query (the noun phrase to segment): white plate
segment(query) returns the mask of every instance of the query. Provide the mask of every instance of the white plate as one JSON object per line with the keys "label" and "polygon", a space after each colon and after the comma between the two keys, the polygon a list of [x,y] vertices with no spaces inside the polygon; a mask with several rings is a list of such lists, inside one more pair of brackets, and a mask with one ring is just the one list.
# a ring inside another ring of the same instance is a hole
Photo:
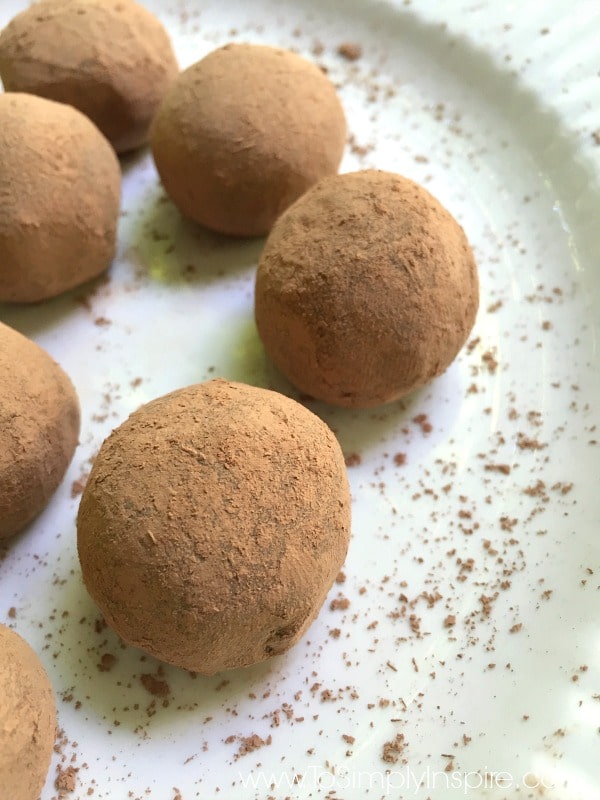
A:
{"label": "white plate", "polygon": [[[107,282],[34,308],[0,308],[0,318],[36,339],[60,361],[77,385],[83,408],[82,442],[62,487],[35,526],[9,544],[0,567],[0,619],[13,625],[39,651],[58,693],[63,755],[79,769],[74,797],[119,800],[129,798],[269,798],[545,797],[554,800],[600,796],[600,582],[598,414],[599,169],[592,133],[598,127],[597,2],[501,3],[250,0],[239,3],[156,0],[146,3],[165,20],[184,66],[230,38],[322,51],[316,58],[339,84],[356,146],[343,163],[346,170],[372,165],[397,171],[424,183],[461,220],[477,252],[483,295],[472,345],[435,384],[401,404],[362,414],[312,405],[335,429],[347,455],[360,454],[362,464],[349,468],[354,500],[353,540],[345,569],[347,581],[331,590],[351,601],[347,610],[330,610],[328,602],[305,638],[291,653],[258,667],[207,679],[164,667],[170,693],[165,707],[141,686],[141,674],[157,674],[160,664],[121,644],[111,630],[95,630],[96,611],[82,585],[76,555],[74,522],[78,500],[70,492],[108,432],[141,403],[180,386],[219,374],[291,392],[264,358],[252,321],[253,272],[262,242],[239,243],[212,236],[182,221],[162,194],[148,153],[127,160],[119,256]],[[361,43],[363,58],[349,64],[335,52],[341,42]],[[405,736],[397,764],[382,761],[383,747],[399,734]],[[271,743],[240,757],[241,739],[255,734]],[[4,0],[0,15],[2,24],[26,3]],[[106,652],[118,658],[110,672],[97,669]],[[53,767],[42,800],[55,796]],[[412,421],[427,413],[431,431]],[[406,453],[406,465],[395,465],[395,454]]]}

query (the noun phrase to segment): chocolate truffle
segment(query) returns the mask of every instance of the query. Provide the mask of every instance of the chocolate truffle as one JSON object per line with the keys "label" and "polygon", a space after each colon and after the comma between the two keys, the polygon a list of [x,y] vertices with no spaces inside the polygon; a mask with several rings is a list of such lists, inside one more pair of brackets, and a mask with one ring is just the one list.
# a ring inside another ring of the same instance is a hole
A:
{"label": "chocolate truffle", "polygon": [[173,392],[140,408],[103,443],[83,494],[78,517],[78,550],[85,583],[108,623],[128,642],[166,662],[205,674],[250,665],[286,651],[301,637],[319,610],[345,558],[349,539],[350,499],[343,457],[335,437],[321,420],[293,400],[274,392],[222,380],[216,380]]}
{"label": "chocolate truffle", "polygon": [[16,16],[0,35],[0,72],[6,91],[26,92],[74,106],[90,118],[120,153],[134,149],[147,142],[150,123],[166,90],[178,73],[178,65],[167,33],[157,18],[142,6],[132,0],[42,0]]}
{"label": "chocolate truffle", "polygon": [[0,427],[0,540],[14,534],[23,528],[42,511],[61,482],[78,442],[80,419],[78,399],[69,378],[41,347],[0,322],[0,419],[3,423]]}
{"label": "chocolate truffle", "polygon": [[167,193],[185,216],[221,233],[240,236],[255,236],[267,233],[278,216],[294,201],[321,178],[336,173],[342,156],[346,133],[345,117],[333,85],[317,66],[290,52],[272,47],[244,44],[230,44],[215,51],[182,73],[170,89],[161,105],[151,131],[151,145],[157,168]]}
{"label": "chocolate truffle", "polygon": [[44,669],[36,654],[22,638],[0,623],[0,796],[9,800],[37,800],[44,785],[49,768],[57,729],[56,709],[53,691]]}
{"label": "chocolate truffle", "polygon": [[95,126],[82,114],[69,106],[26,94],[7,93],[0,95],[0,196],[2,203],[0,222],[0,302],[35,302],[52,297],[92,279],[108,268],[115,254],[120,195],[120,167],[113,150]]}
{"label": "chocolate truffle", "polygon": [[266,351],[284,375],[303,392],[332,404],[350,407],[368,407],[393,401],[428,383],[446,369],[465,342],[475,320],[478,304],[478,280],[475,262],[463,230],[445,208],[423,188],[402,176],[380,171],[363,171],[325,179],[301,198],[277,222],[266,243],[256,277],[255,320]]}

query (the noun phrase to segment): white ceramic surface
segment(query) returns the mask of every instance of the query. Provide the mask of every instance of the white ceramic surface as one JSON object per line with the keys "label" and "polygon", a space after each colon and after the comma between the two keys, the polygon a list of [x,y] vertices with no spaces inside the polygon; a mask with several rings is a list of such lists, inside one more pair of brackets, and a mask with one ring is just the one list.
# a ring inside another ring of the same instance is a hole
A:
{"label": "white ceramic surface", "polygon": [[[339,411],[310,404],[336,430],[346,455],[359,454],[362,462],[349,468],[354,503],[353,539],[345,568],[346,582],[337,586],[305,639],[290,654],[254,668],[207,679],[159,665],[95,625],[98,615],[82,585],[76,556],[74,523],[78,500],[70,490],[109,431],[142,403],[173,388],[218,375],[293,392],[266,362],[252,320],[253,273],[262,242],[236,242],[212,236],[183,221],[163,196],[148,153],[126,160],[119,255],[108,280],[35,308],[0,307],[0,318],[45,346],[72,376],[84,407],[81,444],[62,488],[32,528],[9,543],[0,566],[0,620],[14,626],[39,652],[58,694],[63,754],[77,769],[75,798],[167,800],[277,798],[546,798],[550,800],[591,800],[600,796],[600,547],[598,398],[600,148],[591,134],[600,127],[597,49],[600,17],[598,2],[360,2],[356,0],[249,0],[245,2],[147,1],[169,27],[183,66],[227,40],[265,42],[300,50],[325,65],[340,87],[355,145],[344,160],[343,170],[372,166],[398,171],[422,182],[447,205],[465,227],[479,261],[483,299],[471,345],[441,379],[403,403],[372,412]],[[141,685],[140,675],[158,675],[170,689],[167,707]],[[364,55],[351,64],[336,53],[341,42],[359,42]],[[398,763],[382,761],[383,746],[403,734]],[[272,742],[244,756],[240,738],[255,735]],[[0,25],[26,3],[2,0]],[[350,601],[347,609],[330,610],[329,604],[340,592]],[[55,762],[42,798],[54,798]],[[97,669],[104,654],[117,656],[112,670]],[[413,419],[426,413],[432,431]],[[11,800],[10,787],[0,787],[0,799]]]}

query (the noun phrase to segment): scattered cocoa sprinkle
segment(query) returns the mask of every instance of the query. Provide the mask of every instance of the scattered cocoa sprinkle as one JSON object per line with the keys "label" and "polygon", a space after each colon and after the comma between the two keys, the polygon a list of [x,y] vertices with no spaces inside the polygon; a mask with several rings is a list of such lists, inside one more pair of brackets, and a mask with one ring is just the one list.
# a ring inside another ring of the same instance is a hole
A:
{"label": "scattered cocoa sprinkle", "polygon": [[444,626],[447,627],[451,627],[455,625],[456,623],[456,616],[451,614],[447,616],[444,620]]}
{"label": "scattered cocoa sprinkle", "polygon": [[342,739],[349,744],[354,744],[356,740],[355,737],[347,734],[342,734]]}
{"label": "scattered cocoa sprinkle", "polygon": [[538,479],[535,484],[533,484],[523,489],[523,493],[531,497],[546,497],[546,488],[545,484],[542,480]]}
{"label": "scattered cocoa sprinkle", "polygon": [[503,305],[503,301],[502,300],[498,300],[487,307],[487,312],[490,313],[494,313],[500,309]]}
{"label": "scattered cocoa sprinkle", "polygon": [[167,697],[170,693],[170,687],[168,683],[150,674],[141,674],[140,680],[145,689],[152,695],[162,697]]}
{"label": "scattered cocoa sprinkle", "polygon": [[592,138],[594,139],[594,143],[598,146],[600,145],[600,129],[599,129],[592,133]]}
{"label": "scattered cocoa sprinkle", "polygon": [[395,738],[385,743],[384,742],[382,753],[382,760],[387,763],[396,764],[404,752],[406,745],[403,734],[399,733],[395,736]]}
{"label": "scattered cocoa sprinkle", "polygon": [[346,466],[350,468],[361,464],[361,457],[358,453],[354,452],[345,457],[345,462]]}
{"label": "scattered cocoa sprinkle", "polygon": [[470,353],[477,347],[481,340],[481,338],[480,337],[476,337],[472,339],[467,343],[466,348],[467,352]]}
{"label": "scattered cocoa sprinkle", "polygon": [[497,472],[506,475],[510,474],[511,470],[510,466],[506,464],[490,464],[485,465],[484,470],[490,472]]}
{"label": "scattered cocoa sprinkle", "polygon": [[357,61],[362,55],[362,46],[356,43],[345,42],[339,45],[337,49],[337,53],[348,61]]}
{"label": "scattered cocoa sprinkle", "polygon": [[237,755],[238,757],[242,757],[257,750],[264,746],[272,745],[272,736],[269,734],[265,740],[257,734],[253,734],[248,737],[239,737],[240,744]]}
{"label": "scattered cocoa sprinkle", "polygon": [[426,156],[422,155],[415,155],[414,158],[415,162],[420,163],[429,163],[429,159]]}
{"label": "scattered cocoa sprinkle", "polygon": [[333,638],[335,639],[339,638],[341,634],[341,630],[338,628],[334,628],[329,631],[329,635]]}
{"label": "scattered cocoa sprinkle", "polygon": [[346,579],[346,574],[342,571],[340,571],[336,577],[335,582],[337,584],[341,584],[345,583]]}
{"label": "scattered cocoa sprinkle", "polygon": [[565,495],[569,493],[573,487],[573,483],[569,483],[557,482],[551,486],[551,490],[560,492],[560,494]]}
{"label": "scattered cocoa sprinkle", "polygon": [[496,372],[498,365],[497,361],[492,350],[488,350],[482,354],[482,360],[486,366],[489,373],[493,374]]}
{"label": "scattered cocoa sprinkle", "polygon": [[528,436],[520,431],[517,436],[517,446],[522,450],[538,450],[543,449],[548,445],[541,443],[535,439]]}
{"label": "scattered cocoa sprinkle", "polygon": [[417,415],[413,418],[413,422],[418,425],[419,425],[423,434],[428,434],[433,430],[433,426],[431,424],[428,420],[428,416],[422,413]]}
{"label": "scattered cocoa sprinkle", "polygon": [[10,607],[8,611],[8,617],[11,619],[15,619],[17,615],[16,609],[13,605],[13,607]]}
{"label": "scattered cocoa sprinkle", "polygon": [[100,672],[109,672],[117,662],[117,658],[112,654],[106,653],[101,656],[100,662],[97,666]]}
{"label": "scattered cocoa sprinkle", "polygon": [[342,595],[337,596],[339,597],[333,599],[330,604],[330,610],[334,611],[337,610],[346,610],[350,605],[350,601]]}
{"label": "scattered cocoa sprinkle", "polygon": [[89,476],[89,471],[88,473],[83,474],[77,479],[72,482],[71,489],[71,497],[75,498],[83,493]]}
{"label": "scattered cocoa sprinkle", "polygon": [[406,453],[400,452],[399,452],[394,455],[394,462],[397,466],[401,466],[405,464],[406,464],[406,460],[407,458]]}
{"label": "scattered cocoa sprinkle", "polygon": [[522,628],[523,627],[522,623],[515,623],[517,624],[513,624],[509,630],[510,633],[514,633],[519,632]]}
{"label": "scattered cocoa sprinkle", "polygon": [[421,619],[414,614],[410,614],[409,617],[409,624],[412,632],[418,635],[420,634]]}
{"label": "scattered cocoa sprinkle", "polygon": [[94,324],[99,327],[104,327],[109,326],[112,324],[110,320],[103,316],[99,316],[94,320]]}
{"label": "scattered cocoa sprinkle", "polygon": [[143,381],[144,380],[140,377],[135,377],[130,383],[131,388],[136,388],[140,386]]}
{"label": "scattered cocoa sprinkle", "polygon": [[313,44],[311,51],[312,54],[317,57],[323,54],[325,50],[325,47],[323,43],[317,40]]}
{"label": "scattered cocoa sprinkle", "polygon": [[57,767],[57,776],[54,783],[55,788],[60,792],[60,797],[64,797],[64,793],[69,793],[74,791],[76,787],[76,776],[79,770],[73,766],[69,766],[63,769],[60,763]]}
{"label": "scattered cocoa sprinkle", "polygon": [[350,149],[353,154],[359,157],[363,157],[365,156],[374,149],[374,145],[370,144],[362,145],[358,143],[354,134],[350,134],[348,140],[348,144]]}
{"label": "scattered cocoa sprinkle", "polygon": [[479,599],[482,605],[482,613],[486,616],[490,616],[494,600],[497,598],[498,594],[497,592],[494,596],[487,596],[482,594]]}

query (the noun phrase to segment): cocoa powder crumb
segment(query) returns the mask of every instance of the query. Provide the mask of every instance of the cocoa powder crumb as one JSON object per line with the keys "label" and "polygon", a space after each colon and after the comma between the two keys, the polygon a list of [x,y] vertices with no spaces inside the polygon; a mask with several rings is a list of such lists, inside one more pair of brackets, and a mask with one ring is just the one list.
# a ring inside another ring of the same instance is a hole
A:
{"label": "cocoa powder crumb", "polygon": [[17,615],[16,609],[13,605],[13,607],[9,608],[8,613],[8,617],[11,619],[15,619]]}
{"label": "cocoa powder crumb", "polygon": [[433,428],[431,424],[428,420],[428,416],[423,413],[417,415],[413,418],[413,422],[419,426],[423,434],[427,434],[431,432]]}
{"label": "cocoa powder crumb", "polygon": [[330,606],[330,610],[334,611],[339,610],[346,610],[350,605],[350,601],[346,598],[341,595],[331,601]]}
{"label": "cocoa powder crumb", "polygon": [[64,770],[60,764],[57,767],[57,776],[54,783],[55,788],[59,791],[59,797],[63,798],[66,793],[74,792],[76,786],[76,776],[79,770],[73,766],[68,766]]}
{"label": "cocoa powder crumb", "polygon": [[345,457],[345,462],[346,466],[350,468],[361,464],[361,457],[358,453],[354,452]]}
{"label": "cocoa powder crumb", "polygon": [[152,695],[160,697],[167,697],[170,693],[170,687],[168,683],[150,674],[142,674],[140,677],[140,681],[146,690]]}
{"label": "cocoa powder crumb", "polygon": [[82,477],[73,481],[71,487],[71,497],[75,498],[83,493],[85,486],[87,482],[88,474],[80,476]]}
{"label": "cocoa powder crumb", "polygon": [[404,752],[406,745],[403,734],[400,733],[395,736],[395,738],[383,744],[382,760],[387,763],[396,764]]}
{"label": "cocoa powder crumb", "polygon": [[272,745],[272,736],[270,735],[265,739],[256,734],[253,734],[247,737],[239,737],[240,744],[237,755],[238,757],[242,757],[264,746]]}
{"label": "cocoa powder crumb", "polygon": [[485,464],[484,470],[490,472],[497,472],[506,475],[510,474],[511,470],[510,466],[506,464]]}
{"label": "cocoa powder crumb", "polygon": [[337,51],[339,55],[349,61],[357,61],[363,54],[362,47],[358,43],[344,42],[338,46]]}
{"label": "cocoa powder crumb", "polygon": [[491,349],[482,354],[482,360],[486,366],[489,373],[493,375],[496,371],[498,366],[499,365]]}
{"label": "cocoa powder crumb", "polygon": [[99,672],[109,672],[113,667],[117,661],[117,658],[113,655],[109,653],[104,653],[101,657],[100,663],[97,665]]}

